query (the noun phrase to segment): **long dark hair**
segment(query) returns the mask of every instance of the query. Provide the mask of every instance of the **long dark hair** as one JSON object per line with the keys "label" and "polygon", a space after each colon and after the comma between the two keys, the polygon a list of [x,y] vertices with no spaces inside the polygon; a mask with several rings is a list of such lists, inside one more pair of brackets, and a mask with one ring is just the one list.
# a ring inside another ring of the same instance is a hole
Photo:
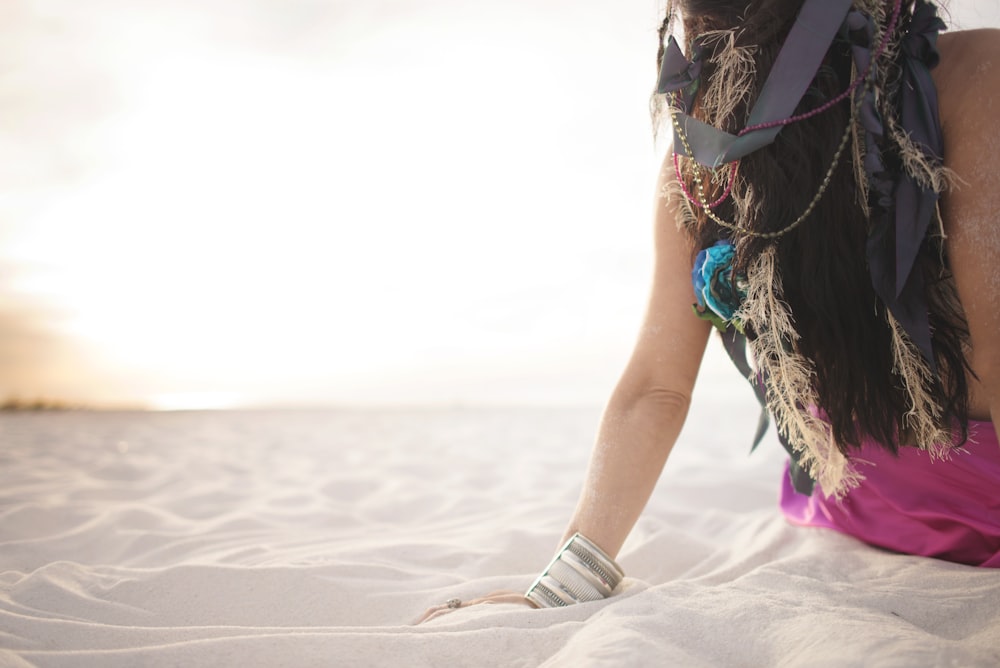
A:
{"label": "long dark hair", "polygon": [[[784,292],[799,337],[795,348],[815,366],[814,388],[837,445],[846,454],[867,436],[893,451],[907,439],[904,417],[911,406],[894,362],[891,330],[885,307],[873,289],[865,252],[869,223],[864,192],[859,192],[851,160],[846,157],[833,172],[829,188],[817,207],[801,226],[774,241],[726,231],[697,209],[691,209],[696,223],[688,229],[702,249],[722,238],[731,238],[736,247],[735,272],[744,274],[754,258],[775,243]],[[759,232],[772,232],[785,227],[805,210],[826,174],[852,112],[847,100],[808,120],[785,126],[774,143],[741,159],[735,190],[743,204],[737,212],[733,197],[714,209],[719,216]],[[748,99],[737,102],[732,112],[723,118],[701,118],[733,134],[741,129],[804,0],[683,0],[679,3],[687,39],[713,31],[735,29],[733,42],[709,41],[701,77],[701,88],[691,113],[699,117],[701,95],[713,85],[713,74],[726,49],[749,46],[755,72]],[[940,234],[930,234],[923,244],[917,266],[925,278],[938,377],[926,379],[925,387],[940,410],[940,423],[950,431],[958,426],[965,441],[969,398],[967,375],[968,329],[956,297]],[[796,113],[806,112],[843,91],[851,81],[850,44],[838,38]],[[883,159],[902,170],[898,146],[883,147]],[[910,21],[910,10],[904,7],[900,30]],[[669,16],[660,31],[661,47]],[[883,111],[893,113],[889,99]]]}

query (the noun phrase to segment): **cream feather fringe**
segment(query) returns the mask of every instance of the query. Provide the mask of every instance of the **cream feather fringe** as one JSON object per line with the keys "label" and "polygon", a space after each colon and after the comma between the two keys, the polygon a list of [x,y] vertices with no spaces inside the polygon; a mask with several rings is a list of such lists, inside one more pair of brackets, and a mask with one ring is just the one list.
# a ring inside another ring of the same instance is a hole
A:
{"label": "cream feather fringe", "polygon": [[725,121],[733,115],[736,108],[749,102],[756,76],[755,57],[757,46],[736,46],[739,28],[735,29],[710,31],[701,36],[706,49],[711,54],[711,61],[716,67],[712,86],[704,88],[700,98],[701,113],[718,127],[728,125]]}
{"label": "cream feather fringe", "polygon": [[903,427],[907,435],[911,437],[917,446],[927,451],[932,457],[946,459],[949,455],[951,448],[951,433],[941,428],[941,410],[927,389],[929,383],[933,382],[933,375],[926,361],[908,338],[902,327],[889,312],[888,319],[893,338],[892,345],[894,360],[893,370],[902,381],[908,396],[909,411],[903,416]]}
{"label": "cream feather fringe", "polygon": [[[697,217],[689,201],[685,196],[677,179],[671,173],[666,180],[658,196],[668,205],[676,203],[675,210],[677,214],[677,222],[678,229],[686,230],[690,234],[694,235],[698,225]],[[672,166],[663,168],[673,170]]]}
{"label": "cream feather fringe", "polygon": [[[855,110],[854,121],[852,125],[852,160],[856,189],[856,200],[866,218],[870,217],[870,207],[867,195],[869,191],[870,185],[865,165],[865,158],[867,153],[866,142],[866,137],[863,126],[857,120],[858,115]],[[868,94],[867,88],[856,92],[852,95],[851,104],[856,106],[856,96]],[[856,67],[852,65],[851,76],[853,80],[859,73]]]}
{"label": "cream feather fringe", "polygon": [[766,374],[766,400],[779,429],[800,455],[799,463],[820,485],[826,494],[841,497],[863,479],[837,447],[828,424],[811,410],[818,406],[818,399],[813,383],[814,370],[812,362],[794,351],[798,337],[787,304],[783,303],[781,277],[777,267],[775,247],[771,246],[758,256],[748,270],[748,296],[737,315],[758,334],[749,344],[758,369]]}
{"label": "cream feather fringe", "polygon": [[909,174],[922,186],[941,193],[955,186],[959,181],[953,171],[945,167],[939,162],[929,160],[925,154],[902,127],[894,116],[887,114],[885,118],[886,128],[892,139],[898,145],[904,169]]}

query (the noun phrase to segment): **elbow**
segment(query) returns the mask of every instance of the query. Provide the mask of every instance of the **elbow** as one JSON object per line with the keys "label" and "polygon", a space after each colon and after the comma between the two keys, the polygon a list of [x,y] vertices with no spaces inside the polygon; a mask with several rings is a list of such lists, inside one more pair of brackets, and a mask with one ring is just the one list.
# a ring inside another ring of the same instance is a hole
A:
{"label": "elbow", "polygon": [[676,420],[683,422],[687,414],[691,401],[691,393],[673,387],[658,385],[642,385],[620,397],[623,401],[617,402],[622,414],[642,414],[658,421],[667,420]]}
{"label": "elbow", "polygon": [[648,373],[648,369],[641,369],[642,373],[626,373],[615,389],[608,407],[611,413],[622,417],[640,415],[661,424],[673,422],[683,423],[691,406],[694,381],[686,382],[684,374],[660,374]]}
{"label": "elbow", "polygon": [[657,444],[667,439],[667,452],[684,424],[691,401],[690,393],[667,386],[650,385],[635,388],[630,392],[618,394],[609,405],[604,417],[605,424],[610,428],[628,426],[633,436],[637,433],[648,433]]}
{"label": "elbow", "polygon": [[671,414],[683,417],[687,412],[691,402],[691,394],[674,388],[654,385],[642,389],[637,398],[639,403],[663,414]]}

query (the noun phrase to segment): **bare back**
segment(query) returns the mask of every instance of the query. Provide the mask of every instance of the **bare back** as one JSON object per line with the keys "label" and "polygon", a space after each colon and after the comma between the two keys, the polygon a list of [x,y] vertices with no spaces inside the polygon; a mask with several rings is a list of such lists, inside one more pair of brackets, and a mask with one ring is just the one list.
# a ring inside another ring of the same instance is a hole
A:
{"label": "bare back", "polygon": [[1000,421],[1000,121],[1000,30],[985,29],[943,34],[939,41],[941,63],[932,73],[939,92],[941,120],[945,144],[945,164],[957,177],[959,183],[942,198],[942,212],[947,238],[945,246],[954,272],[958,291],[970,328],[972,350],[968,358],[976,378],[970,379],[970,418]]}

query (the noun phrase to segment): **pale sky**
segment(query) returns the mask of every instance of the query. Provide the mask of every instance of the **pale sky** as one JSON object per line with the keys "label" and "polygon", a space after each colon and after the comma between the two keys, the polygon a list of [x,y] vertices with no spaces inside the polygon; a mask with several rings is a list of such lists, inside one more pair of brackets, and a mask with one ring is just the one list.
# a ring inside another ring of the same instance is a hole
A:
{"label": "pale sky", "polygon": [[[654,77],[656,2],[580,1],[366,0],[40,0],[4,3],[0,13],[0,199],[0,400],[10,396],[177,407],[310,403],[602,402],[624,363],[642,314],[650,274],[652,187],[656,165],[647,112]],[[1000,25],[1000,2],[952,2],[952,14],[959,26]]]}

